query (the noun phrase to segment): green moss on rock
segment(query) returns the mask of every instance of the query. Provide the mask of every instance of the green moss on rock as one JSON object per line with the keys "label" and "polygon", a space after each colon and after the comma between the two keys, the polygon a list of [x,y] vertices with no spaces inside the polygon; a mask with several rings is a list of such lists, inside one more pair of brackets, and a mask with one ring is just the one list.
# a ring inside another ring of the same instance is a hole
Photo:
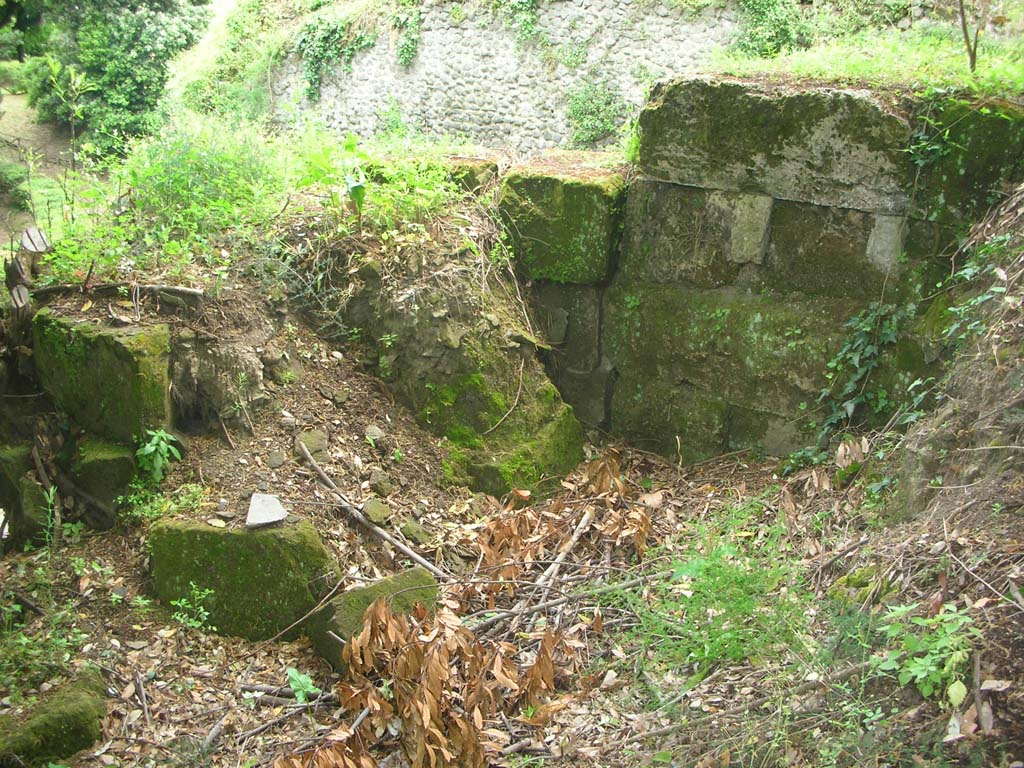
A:
{"label": "green moss on rock", "polygon": [[0,766],[39,766],[43,768],[49,763],[59,761],[93,745],[101,737],[101,722],[106,713],[105,697],[106,693],[102,679],[95,672],[85,672],[75,681],[63,685],[31,706],[25,716],[0,715]]}
{"label": "green moss on rock", "polygon": [[1001,187],[1019,182],[1024,176],[1024,107],[1007,103],[976,105],[957,99],[921,104],[922,113],[914,121],[917,131],[910,157],[920,163],[920,176],[915,200],[919,214],[933,221],[958,224],[971,223],[1002,197]]}
{"label": "green moss on rock", "polygon": [[903,213],[908,206],[911,188],[906,151],[910,141],[910,123],[864,93],[824,88],[795,88],[701,78],[683,79],[658,84],[639,118],[640,137],[639,164],[643,173],[655,179],[711,189],[768,194],[777,198],[887,213]]}
{"label": "green moss on rock", "polygon": [[38,376],[43,386],[58,405],[75,421],[98,436],[122,443],[129,443],[145,433],[145,429],[167,426],[170,416],[169,383],[169,330],[165,324],[124,329],[104,329],[87,322],[75,322],[44,309],[36,314],[33,322],[34,354]]}
{"label": "green moss on rock", "polygon": [[438,598],[437,580],[423,567],[415,567],[366,586],[348,590],[332,600],[309,624],[307,631],[317,652],[337,670],[341,671],[344,667],[341,656],[342,648],[336,640],[326,633],[331,632],[346,642],[362,630],[365,611],[379,598],[385,598],[395,613],[409,613],[418,602],[432,611]]}
{"label": "green moss on rock", "polygon": [[105,504],[113,505],[117,498],[122,495],[134,478],[136,470],[134,451],[130,448],[90,438],[79,442],[71,463],[71,476],[76,485],[87,493]]}
{"label": "green moss on rock", "polygon": [[620,209],[625,182],[620,174],[612,171],[600,172],[590,171],[578,178],[563,169],[553,170],[541,166],[517,168],[505,176],[498,204],[512,243],[517,262],[526,277],[562,283],[594,284],[603,282],[610,277],[620,226]]}
{"label": "green moss on rock", "polygon": [[[222,529],[199,523],[163,519],[152,526],[149,538],[154,593],[166,604],[189,594],[191,581],[201,589],[214,590],[204,604],[210,613],[210,622],[220,633],[259,640],[271,637],[303,616],[335,583],[335,564],[313,526],[305,521],[278,527],[253,530]],[[284,637],[295,638],[301,631],[296,627]]]}

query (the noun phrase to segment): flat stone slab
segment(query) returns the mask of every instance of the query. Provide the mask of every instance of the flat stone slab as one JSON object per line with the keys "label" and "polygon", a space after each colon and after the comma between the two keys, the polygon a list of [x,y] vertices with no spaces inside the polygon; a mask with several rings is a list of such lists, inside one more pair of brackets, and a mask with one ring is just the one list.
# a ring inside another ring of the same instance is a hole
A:
{"label": "flat stone slab", "polygon": [[281,522],[287,518],[288,513],[276,496],[272,494],[260,493],[253,493],[250,502],[248,513],[246,519],[246,527],[250,529],[263,527]]}

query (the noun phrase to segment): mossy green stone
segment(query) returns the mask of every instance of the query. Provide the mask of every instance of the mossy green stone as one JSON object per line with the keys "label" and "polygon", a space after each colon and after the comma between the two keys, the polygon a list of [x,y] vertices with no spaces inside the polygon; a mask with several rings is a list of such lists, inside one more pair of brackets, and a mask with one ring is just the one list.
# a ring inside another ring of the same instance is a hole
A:
{"label": "mossy green stone", "polygon": [[564,283],[593,284],[604,282],[611,276],[614,253],[618,243],[624,180],[617,172],[590,172],[578,179],[567,172],[540,168],[521,167],[507,174],[502,185],[498,206],[512,242],[517,263],[528,278]]}
{"label": "mossy green stone", "polygon": [[49,763],[59,761],[93,745],[101,737],[101,722],[106,713],[105,697],[106,691],[102,679],[94,672],[85,672],[76,680],[61,686],[32,706],[26,717],[16,719],[10,715],[0,715],[0,766],[45,766]]}
{"label": "mossy green stone", "polygon": [[373,584],[346,591],[329,602],[325,609],[310,621],[307,630],[316,651],[338,671],[344,670],[341,645],[326,633],[331,632],[346,642],[360,632],[363,626],[363,617],[368,607],[380,598],[386,598],[391,609],[396,613],[409,613],[418,602],[432,612],[438,598],[438,585],[433,576],[423,567],[415,567],[381,580]]}
{"label": "mossy green stone", "polygon": [[46,544],[51,511],[50,506],[43,488],[36,480],[34,472],[28,472],[19,480],[19,502],[9,521],[9,539],[16,548],[28,544],[42,546]]}
{"label": "mossy green stone", "polygon": [[136,471],[134,451],[130,448],[90,438],[79,441],[71,463],[71,476],[77,486],[100,501],[111,505],[122,495],[134,478]]}
{"label": "mossy green stone", "polygon": [[825,88],[799,88],[703,78],[683,78],[658,84],[639,116],[639,167],[650,178],[709,189],[767,194],[782,199],[886,213],[903,213],[908,207],[912,186],[907,153],[911,131],[908,121],[865,92]]}
{"label": "mossy green stone", "polygon": [[118,329],[100,328],[88,322],[78,322],[57,316],[46,308],[36,314],[33,323],[35,361],[40,382],[57,404],[75,421],[98,436],[120,443],[131,443],[143,435],[145,430],[167,426],[170,418],[169,379],[169,330],[166,324]]}
{"label": "mossy green stone", "polygon": [[915,126],[921,134],[914,140],[923,146],[915,158],[922,162],[915,200],[920,214],[930,220],[953,224],[968,224],[979,218],[989,207],[1003,198],[1001,187],[1019,182],[1024,176],[1024,107],[1007,103],[971,104],[958,99],[949,99],[934,103],[925,103]]}
{"label": "mossy green stone", "polygon": [[[152,526],[148,536],[154,591],[164,604],[189,595],[191,581],[200,589],[214,590],[204,603],[210,614],[210,623],[222,634],[262,640],[277,634],[307,613],[335,583],[335,563],[313,526],[306,521],[255,530],[217,528],[201,523],[162,519]],[[297,637],[301,629],[295,628],[284,636],[290,638]]]}

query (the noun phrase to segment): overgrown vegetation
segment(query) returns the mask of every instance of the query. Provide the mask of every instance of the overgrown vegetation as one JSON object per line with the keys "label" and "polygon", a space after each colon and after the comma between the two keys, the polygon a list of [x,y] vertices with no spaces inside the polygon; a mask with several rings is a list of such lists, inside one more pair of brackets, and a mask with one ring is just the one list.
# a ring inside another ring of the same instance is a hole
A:
{"label": "overgrown vegetation", "polygon": [[628,106],[619,88],[608,81],[597,79],[586,79],[568,93],[566,116],[571,129],[569,145],[576,148],[591,148],[603,142],[616,134],[624,123],[628,112]]}
{"label": "overgrown vegetation", "polygon": [[328,68],[339,63],[345,71],[351,71],[351,64],[357,52],[375,45],[376,37],[375,32],[363,30],[356,19],[345,16],[340,18],[318,17],[309,22],[301,29],[294,43],[294,51],[301,55],[304,75],[307,84],[306,97],[312,101],[319,101],[324,74]]}
{"label": "overgrown vegetation", "polygon": [[[79,122],[88,130],[89,147],[99,152],[122,150],[128,138],[149,133],[157,123],[155,109],[168,79],[168,64],[172,57],[194,43],[205,19],[204,0],[152,0],[142,3],[130,3],[119,0],[93,0],[73,6],[59,2],[45,3],[48,37],[45,49],[49,57],[61,65],[56,71],[47,58],[32,59],[25,72],[30,104],[36,108],[41,119],[64,124]],[[70,98],[76,76],[89,86],[86,90],[77,89],[82,98]]]}

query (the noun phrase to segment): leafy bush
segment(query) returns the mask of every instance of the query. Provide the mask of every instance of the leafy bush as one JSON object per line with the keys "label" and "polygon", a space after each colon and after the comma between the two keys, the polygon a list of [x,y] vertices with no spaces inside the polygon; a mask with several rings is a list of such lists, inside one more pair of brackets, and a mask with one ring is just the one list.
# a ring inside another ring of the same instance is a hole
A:
{"label": "leafy bush", "polygon": [[27,210],[30,202],[26,183],[28,179],[28,170],[23,164],[4,161],[0,161],[0,199],[6,198],[11,208],[23,210]]}
{"label": "leafy bush", "polygon": [[25,75],[25,63],[15,60],[10,61],[0,61],[0,88],[12,93],[22,94],[26,92],[27,86]]}
{"label": "leafy bush", "polygon": [[[186,0],[161,0],[161,2],[123,4],[116,2],[92,4],[83,11],[68,9],[58,13],[59,32],[51,42],[51,51],[64,65],[75,65],[97,89],[85,100],[81,117],[90,132],[91,141],[100,151],[121,150],[127,137],[148,133],[155,125],[154,110],[166,84],[169,59],[195,42],[205,17],[203,9]],[[51,83],[49,68],[36,63],[27,70],[29,103],[37,109],[42,120],[67,123],[72,115],[59,94],[60,83]]]}
{"label": "leafy bush", "polygon": [[148,440],[141,445],[136,452],[136,456],[140,471],[148,476],[149,481],[155,485],[161,482],[172,459],[181,460],[180,450],[173,444],[177,441],[173,436],[162,429],[157,430],[147,430]]}
{"label": "leafy bush", "polygon": [[171,616],[175,621],[188,628],[204,630],[216,631],[216,627],[210,625],[210,613],[205,604],[207,599],[214,595],[214,591],[208,588],[200,589],[194,582],[190,582],[190,589],[189,594],[176,600],[172,600],[170,604],[177,609]]}
{"label": "leafy bush", "polygon": [[183,94],[185,102],[193,109],[252,120],[262,119],[269,111],[269,92],[267,83],[271,69],[287,50],[287,34],[280,19],[275,13],[277,6],[261,0],[248,0],[239,5],[226,20],[224,37],[216,44],[216,58],[193,80],[185,85]]}
{"label": "leafy bush", "polygon": [[739,37],[735,40],[735,47],[746,55],[762,57],[771,57],[807,44],[807,30],[797,0],[740,0],[739,4],[745,16],[745,23]]}
{"label": "leafy bush", "polygon": [[626,117],[628,109],[620,90],[613,84],[601,80],[593,81],[587,80],[568,93],[567,116],[571,129],[570,146],[577,148],[592,147],[611,136],[619,129]]}
{"label": "leafy bush", "polygon": [[9,60],[18,58],[20,48],[23,42],[23,33],[19,30],[14,29],[11,25],[0,27],[0,60]]}
{"label": "leafy bush", "polygon": [[303,71],[307,83],[306,96],[312,101],[319,101],[323,76],[327,67],[337,62],[341,63],[346,72],[351,70],[351,63],[358,51],[374,46],[377,37],[372,33],[358,28],[352,19],[345,17],[333,20],[320,17],[306,24],[299,33],[294,45],[294,51],[300,54],[303,60]]}
{"label": "leafy bush", "polygon": [[277,195],[284,189],[283,171],[276,161],[271,143],[249,126],[229,124],[213,117],[179,122],[170,125],[157,136],[136,145],[125,162],[121,173],[131,190],[135,216],[161,241],[181,240],[183,246],[190,245],[206,227],[223,232],[263,222],[278,204]]}

